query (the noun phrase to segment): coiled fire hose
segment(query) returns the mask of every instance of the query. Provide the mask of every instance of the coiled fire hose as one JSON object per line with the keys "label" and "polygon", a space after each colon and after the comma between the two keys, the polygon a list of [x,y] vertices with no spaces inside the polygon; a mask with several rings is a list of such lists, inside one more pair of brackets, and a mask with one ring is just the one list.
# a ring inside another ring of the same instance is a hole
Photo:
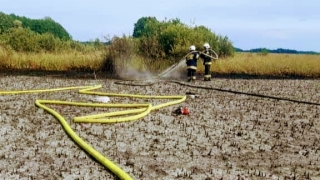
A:
{"label": "coiled fire hose", "polygon": [[[113,108],[117,107],[128,108],[133,108],[135,109],[91,115],[79,117],[74,117],[74,122],[80,122],[103,123],[111,123],[131,121],[136,120],[145,116],[149,114],[153,110],[172,105],[181,103],[186,100],[186,96],[152,96],[142,95],[124,94],[108,93],[104,92],[92,91],[103,87],[100,85],[95,86],[84,86],[68,87],[51,89],[39,90],[29,90],[7,91],[0,91],[0,95],[18,94],[31,93],[39,93],[55,91],[61,91],[68,90],[79,89],[79,93],[92,95],[109,96],[128,97],[141,98],[164,99],[177,99],[165,103],[153,106],[153,105],[149,103],[143,104],[116,104],[96,103],[74,102],[54,100],[36,100],[35,104],[39,107],[45,110],[50,113],[57,118],[67,133],[77,144],[98,161],[107,168],[115,174],[118,178],[126,180],[130,180],[133,178],[110,160],[104,156],[90,145],[78,136],[73,130],[63,116],[62,116],[56,111],[52,109],[44,104],[55,104],[75,106],[100,107],[108,107]],[[120,116],[122,115],[130,115],[132,116],[118,117],[115,116]],[[106,118],[108,117],[116,117],[114,118]]]}

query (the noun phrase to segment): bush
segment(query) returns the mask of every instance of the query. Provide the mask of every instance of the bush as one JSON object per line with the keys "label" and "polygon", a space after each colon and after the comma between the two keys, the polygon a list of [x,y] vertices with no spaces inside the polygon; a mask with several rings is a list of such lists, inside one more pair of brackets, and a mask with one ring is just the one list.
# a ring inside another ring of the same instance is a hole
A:
{"label": "bush", "polygon": [[53,34],[48,33],[44,33],[46,34],[38,35],[36,40],[39,45],[40,49],[48,52],[52,52],[56,51],[57,47],[57,44],[60,43],[58,39],[55,38]]}
{"label": "bush", "polygon": [[148,57],[159,59],[163,59],[174,60],[186,54],[190,45],[195,45],[198,49],[202,49],[203,43],[208,43],[211,45],[212,49],[219,53],[217,54],[223,56],[232,56],[234,53],[234,49],[232,45],[227,36],[222,36],[214,34],[211,30],[203,26],[190,27],[182,23],[179,19],[175,19],[166,21],[159,22],[153,17],[143,17],[138,20],[134,28],[133,37],[138,38],[140,41],[139,49],[141,54]]}
{"label": "bush", "polygon": [[49,33],[40,34],[33,31],[29,29],[17,26],[16,28],[10,28],[0,35],[0,39],[1,43],[12,48],[14,50],[18,52],[58,52],[75,51],[86,52],[99,49],[104,46],[102,44],[97,42],[91,43],[81,43],[76,41],[70,40],[63,40],[54,36],[53,34]]}
{"label": "bush", "polygon": [[41,49],[38,43],[37,42],[37,34],[30,30],[31,29],[15,28],[10,28],[6,33],[2,35],[2,39],[6,42],[5,43],[12,47],[13,50],[20,52],[37,52]]}
{"label": "bush", "polygon": [[106,52],[102,69],[104,71],[113,74],[117,71],[115,70],[123,67],[127,64],[132,60],[132,57],[135,53],[135,44],[136,44],[132,38],[124,36],[121,38],[116,36],[114,37],[113,37],[110,43],[111,44],[106,47]]}

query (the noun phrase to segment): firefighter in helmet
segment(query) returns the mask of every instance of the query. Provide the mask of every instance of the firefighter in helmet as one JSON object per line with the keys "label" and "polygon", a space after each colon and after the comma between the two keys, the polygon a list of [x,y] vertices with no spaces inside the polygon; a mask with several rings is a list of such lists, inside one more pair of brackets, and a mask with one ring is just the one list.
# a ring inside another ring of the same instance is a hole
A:
{"label": "firefighter in helmet", "polygon": [[210,45],[207,43],[206,43],[203,45],[204,49],[201,53],[200,57],[203,59],[203,64],[205,67],[204,81],[211,81],[211,74],[210,69],[212,62],[212,53]]}
{"label": "firefighter in helmet", "polygon": [[196,80],[197,61],[198,60],[200,56],[198,51],[196,51],[196,48],[193,44],[191,47],[190,45],[189,52],[186,57],[187,71],[188,80],[187,80],[188,82]]}

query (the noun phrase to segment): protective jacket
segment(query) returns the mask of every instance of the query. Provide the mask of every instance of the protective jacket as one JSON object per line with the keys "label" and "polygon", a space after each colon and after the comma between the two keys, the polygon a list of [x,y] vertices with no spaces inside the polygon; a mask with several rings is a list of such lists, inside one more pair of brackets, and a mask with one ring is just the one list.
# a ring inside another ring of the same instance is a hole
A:
{"label": "protective jacket", "polygon": [[186,57],[187,70],[188,69],[192,69],[196,70],[197,68],[197,60],[198,60],[200,56],[198,51],[191,51]]}
{"label": "protective jacket", "polygon": [[211,58],[213,54],[212,53],[210,50],[211,49],[207,49],[203,51],[200,56],[203,60],[203,65],[211,65],[212,63],[212,58]]}

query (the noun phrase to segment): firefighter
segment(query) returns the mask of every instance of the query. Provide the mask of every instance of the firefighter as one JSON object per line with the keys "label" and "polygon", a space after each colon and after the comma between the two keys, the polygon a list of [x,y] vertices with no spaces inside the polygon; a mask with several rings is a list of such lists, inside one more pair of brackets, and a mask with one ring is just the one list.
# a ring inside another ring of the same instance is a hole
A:
{"label": "firefighter", "polygon": [[198,51],[196,51],[196,47],[193,45],[189,47],[189,52],[186,57],[187,71],[187,77],[188,77],[187,81],[190,82],[196,80],[197,61],[199,59],[200,55]]}
{"label": "firefighter", "polygon": [[205,67],[204,81],[211,81],[211,74],[210,69],[212,62],[212,53],[210,45],[207,43],[205,43],[203,47],[204,47],[204,50],[202,51],[200,56],[203,60],[203,64]]}

